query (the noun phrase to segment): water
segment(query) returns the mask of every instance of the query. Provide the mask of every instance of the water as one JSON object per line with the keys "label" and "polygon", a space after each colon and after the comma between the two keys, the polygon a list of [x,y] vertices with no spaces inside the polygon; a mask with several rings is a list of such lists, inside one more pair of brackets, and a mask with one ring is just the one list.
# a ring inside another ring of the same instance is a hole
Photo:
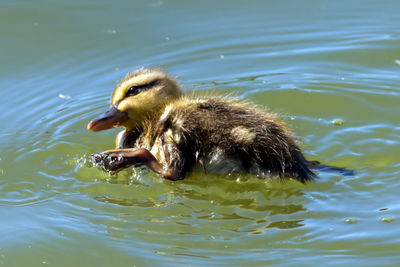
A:
{"label": "water", "polygon": [[[350,265],[397,265],[400,260],[399,202],[400,180],[400,126],[398,116],[400,109],[399,73],[400,69],[399,1],[218,1],[183,2],[179,1],[31,1],[6,1],[0,2],[0,96],[1,102],[0,129],[0,266],[86,266],[225,265],[307,265],[321,263],[325,266]],[[86,131],[86,123],[106,109],[113,87],[128,72],[140,66],[158,66],[177,77],[187,92],[194,90],[231,93],[281,114],[296,133],[308,158],[332,165],[346,166],[356,171],[355,176],[343,176],[337,173],[321,172],[317,181],[305,186],[293,181],[281,184],[246,176],[236,177],[196,174],[180,182],[165,181],[146,170],[126,170],[114,178],[90,165],[88,154],[112,148],[117,130],[95,133]]]}

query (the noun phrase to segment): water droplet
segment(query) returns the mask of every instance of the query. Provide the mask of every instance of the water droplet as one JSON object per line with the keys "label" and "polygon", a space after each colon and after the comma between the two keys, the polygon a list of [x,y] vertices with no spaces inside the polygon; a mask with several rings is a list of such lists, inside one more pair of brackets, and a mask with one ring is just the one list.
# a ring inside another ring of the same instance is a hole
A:
{"label": "water droplet", "polygon": [[349,218],[345,220],[345,222],[350,224],[355,223],[359,222],[358,221],[357,219],[353,218]]}
{"label": "water droplet", "polygon": [[65,99],[70,99],[71,97],[72,96],[62,94],[61,92],[58,96],[60,97],[58,98]]}
{"label": "water droplet", "polygon": [[218,56],[221,58],[219,59],[224,59],[225,56],[223,55]]}
{"label": "water droplet", "polygon": [[110,34],[116,34],[117,32],[117,31],[113,29],[111,29],[107,30],[107,33]]}
{"label": "water droplet", "polygon": [[331,121],[332,124],[336,126],[342,126],[344,123],[344,121],[340,119],[335,119]]}
{"label": "water droplet", "polygon": [[381,222],[385,222],[389,223],[393,221],[393,218],[389,216],[387,217],[385,217],[381,218]]}
{"label": "water droplet", "polygon": [[400,60],[395,60],[394,62],[399,65],[400,65]]}
{"label": "water droplet", "polygon": [[167,36],[166,38],[165,36],[165,40],[168,41],[170,40],[170,37]]}

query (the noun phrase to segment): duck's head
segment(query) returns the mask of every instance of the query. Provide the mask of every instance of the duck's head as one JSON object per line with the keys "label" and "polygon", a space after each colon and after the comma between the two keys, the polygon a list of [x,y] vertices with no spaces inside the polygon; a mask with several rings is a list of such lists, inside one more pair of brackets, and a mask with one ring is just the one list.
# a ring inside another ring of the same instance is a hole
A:
{"label": "duck's head", "polygon": [[142,68],[128,74],[116,87],[112,95],[111,102],[111,108],[106,112],[88,123],[87,129],[94,131],[99,131],[121,126],[129,130],[139,127],[143,122],[156,116],[163,108],[167,104],[181,96],[181,92],[175,80],[164,72],[159,70]]}

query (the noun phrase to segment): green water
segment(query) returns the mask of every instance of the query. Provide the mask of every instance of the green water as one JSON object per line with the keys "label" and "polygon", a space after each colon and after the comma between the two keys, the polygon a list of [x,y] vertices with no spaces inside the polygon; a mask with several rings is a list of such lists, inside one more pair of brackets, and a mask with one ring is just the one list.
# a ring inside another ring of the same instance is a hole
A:
{"label": "green water", "polygon": [[[0,149],[0,266],[172,266],[236,265],[325,266],[395,266],[400,264],[400,122],[400,2],[396,0],[378,1],[165,1],[98,1],[2,0],[0,4]],[[127,72],[142,66],[159,66],[178,78],[186,91],[213,91],[235,94],[239,97],[263,105],[280,114],[296,133],[308,158],[356,170],[355,176],[343,176],[336,173],[320,172],[318,181],[305,186],[293,181],[281,184],[246,176],[236,177],[196,174],[180,182],[165,181],[146,170],[125,170],[114,178],[91,166],[88,154],[112,148],[118,129],[97,133],[86,131],[87,122],[105,110],[114,86]],[[333,125],[333,120],[339,120],[343,125]]]}

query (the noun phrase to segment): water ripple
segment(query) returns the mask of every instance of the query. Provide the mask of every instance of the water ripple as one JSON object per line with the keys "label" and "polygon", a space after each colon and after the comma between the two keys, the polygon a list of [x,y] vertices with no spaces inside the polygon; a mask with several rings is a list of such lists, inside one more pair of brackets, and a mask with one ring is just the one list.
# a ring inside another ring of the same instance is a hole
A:
{"label": "water ripple", "polygon": [[[204,2],[154,1],[145,4],[118,1],[76,4],[59,2],[44,6],[39,3],[0,3],[0,20],[3,24],[1,48],[4,52],[0,80],[2,105],[0,139],[0,201],[4,242],[0,243],[0,265],[26,265],[53,264],[79,265],[78,258],[64,255],[98,255],[89,260],[89,265],[115,265],[117,257],[120,264],[153,265],[205,265],[214,264],[303,265],[324,260],[328,265],[347,264],[394,265],[399,247],[398,228],[400,159],[398,155],[400,130],[398,121],[400,92],[398,84],[399,42],[397,4],[393,1],[386,6],[371,2],[360,6],[348,2],[346,6],[333,2],[306,2],[295,6],[284,1],[268,2]],[[316,181],[305,186],[293,181],[282,184],[244,175],[223,176],[195,174],[178,183],[164,180],[153,173],[142,169],[128,169],[113,177],[92,165],[89,154],[113,147],[117,129],[99,133],[87,132],[85,124],[107,108],[113,87],[128,72],[140,66],[160,66],[179,79],[186,91],[211,91],[236,95],[282,115],[299,139],[307,157],[327,164],[355,169],[355,175],[346,176],[321,170]]]}

